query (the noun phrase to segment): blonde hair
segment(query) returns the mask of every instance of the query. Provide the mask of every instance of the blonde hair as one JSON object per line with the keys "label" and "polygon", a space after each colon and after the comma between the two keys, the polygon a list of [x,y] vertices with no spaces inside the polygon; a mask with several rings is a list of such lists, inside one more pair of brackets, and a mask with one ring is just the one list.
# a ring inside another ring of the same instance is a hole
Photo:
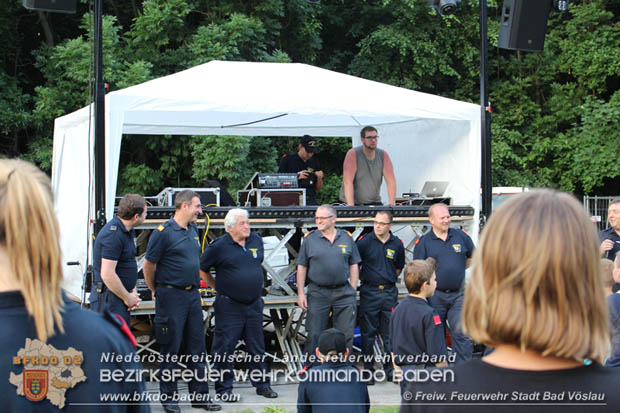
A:
{"label": "blonde hair", "polygon": [[0,245],[6,249],[10,265],[10,273],[20,287],[27,310],[34,320],[37,337],[44,342],[54,334],[55,327],[63,333],[61,313],[63,304],[61,290],[61,283],[63,276],[59,241],[59,229],[53,205],[51,186],[49,178],[35,166],[27,162],[15,159],[0,159]]}
{"label": "blonde hair", "polygon": [[615,282],[613,276],[614,265],[614,261],[606,258],[602,258],[601,261],[600,275],[602,283],[604,288],[610,288]]}
{"label": "blonde hair", "polygon": [[474,255],[472,277],[466,288],[463,315],[463,329],[473,340],[486,345],[511,344],[540,353],[544,356],[553,356],[582,361],[588,359],[602,363],[608,354],[610,342],[606,302],[600,277],[599,241],[594,227],[580,204],[571,195],[551,190],[538,190],[514,196],[495,212],[484,229],[479,247]]}

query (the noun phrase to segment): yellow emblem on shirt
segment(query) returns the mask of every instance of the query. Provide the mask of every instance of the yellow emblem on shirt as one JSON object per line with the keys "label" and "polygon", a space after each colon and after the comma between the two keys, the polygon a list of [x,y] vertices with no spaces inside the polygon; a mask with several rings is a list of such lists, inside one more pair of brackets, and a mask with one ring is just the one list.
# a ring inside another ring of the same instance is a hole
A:
{"label": "yellow emblem on shirt", "polygon": [[390,259],[393,259],[394,257],[395,251],[391,249],[386,249],[386,257]]}
{"label": "yellow emblem on shirt", "polygon": [[165,229],[165,226],[161,225],[160,224],[157,228],[157,230],[161,232],[162,231]]}
{"label": "yellow emblem on shirt", "polygon": [[456,253],[460,253],[461,251],[461,244],[453,244],[452,246],[453,248]]}
{"label": "yellow emblem on shirt", "polygon": [[252,253],[253,254],[253,258],[257,258],[257,250],[259,249],[255,248],[249,248],[249,249]]}
{"label": "yellow emblem on shirt", "polygon": [[347,252],[347,245],[343,244],[338,244],[337,246],[341,248],[343,254],[346,254]]}

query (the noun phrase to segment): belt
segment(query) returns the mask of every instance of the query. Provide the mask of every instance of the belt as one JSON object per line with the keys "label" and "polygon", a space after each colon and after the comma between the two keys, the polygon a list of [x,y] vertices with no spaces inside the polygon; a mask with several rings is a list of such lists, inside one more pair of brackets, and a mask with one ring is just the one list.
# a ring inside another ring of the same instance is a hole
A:
{"label": "belt", "polygon": [[334,289],[342,287],[347,285],[348,283],[339,284],[335,285],[323,285],[315,283],[314,284],[321,288],[330,289]]}
{"label": "belt", "polygon": [[190,291],[197,287],[194,285],[183,286],[179,286],[171,284],[163,283],[157,283],[155,288],[168,288],[181,290]]}
{"label": "belt", "polygon": [[460,289],[443,289],[435,288],[438,290],[444,293],[452,293],[459,292],[462,290]]}
{"label": "belt", "polygon": [[250,305],[257,301],[258,299],[258,298],[254,300],[247,302],[238,300],[226,295],[219,293],[217,294],[232,301],[239,304],[246,305]]}
{"label": "belt", "polygon": [[395,287],[395,283],[389,284],[384,284],[374,285],[367,283],[363,283],[362,286],[374,288],[376,288],[380,290],[382,290],[390,288]]}

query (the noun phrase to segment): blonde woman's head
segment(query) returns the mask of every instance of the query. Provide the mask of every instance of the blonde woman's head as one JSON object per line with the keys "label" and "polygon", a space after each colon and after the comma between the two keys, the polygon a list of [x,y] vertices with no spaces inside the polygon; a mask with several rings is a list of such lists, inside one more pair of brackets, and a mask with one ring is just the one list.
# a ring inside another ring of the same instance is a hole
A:
{"label": "blonde woman's head", "polygon": [[480,245],[474,255],[472,277],[466,288],[463,316],[463,328],[475,341],[491,346],[508,343],[543,354],[582,361],[587,358],[603,363],[609,349],[609,339],[606,304],[600,277],[600,259],[598,253],[598,238],[594,227],[580,204],[571,195],[553,190],[539,190],[517,195],[508,201],[493,214],[482,233]]}
{"label": "blonde woman's head", "polygon": [[63,332],[61,315],[62,303],[61,289],[62,275],[61,255],[59,243],[59,229],[54,209],[50,180],[46,175],[33,165],[27,162],[15,159],[0,159],[0,247],[5,250],[9,259],[9,267],[4,276],[12,278],[12,283],[18,285],[23,295],[28,312],[33,317],[38,338],[44,341],[53,334],[56,328]]}

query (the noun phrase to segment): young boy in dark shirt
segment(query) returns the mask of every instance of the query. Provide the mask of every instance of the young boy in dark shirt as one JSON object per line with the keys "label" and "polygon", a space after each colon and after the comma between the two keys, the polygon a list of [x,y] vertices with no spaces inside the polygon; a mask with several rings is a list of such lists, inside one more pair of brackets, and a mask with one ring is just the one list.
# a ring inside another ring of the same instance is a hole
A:
{"label": "young boy in dark shirt", "polygon": [[300,382],[298,389],[297,413],[328,413],[336,411],[340,413],[368,413],[370,409],[370,401],[366,382],[362,380],[361,373],[357,368],[346,361],[348,352],[345,335],[341,331],[331,327],[320,334],[315,352],[321,363],[308,369]]}
{"label": "young boy in dark shirt", "polygon": [[400,379],[402,391],[405,381],[416,376],[412,370],[435,366],[441,367],[447,365],[447,358],[448,354],[445,342],[445,335],[443,326],[438,314],[428,302],[427,298],[433,296],[436,286],[435,261],[432,257],[425,260],[418,260],[410,261],[405,268],[404,279],[409,295],[399,303],[392,315],[390,325],[390,335],[392,346],[392,355],[395,367],[395,379]]}

